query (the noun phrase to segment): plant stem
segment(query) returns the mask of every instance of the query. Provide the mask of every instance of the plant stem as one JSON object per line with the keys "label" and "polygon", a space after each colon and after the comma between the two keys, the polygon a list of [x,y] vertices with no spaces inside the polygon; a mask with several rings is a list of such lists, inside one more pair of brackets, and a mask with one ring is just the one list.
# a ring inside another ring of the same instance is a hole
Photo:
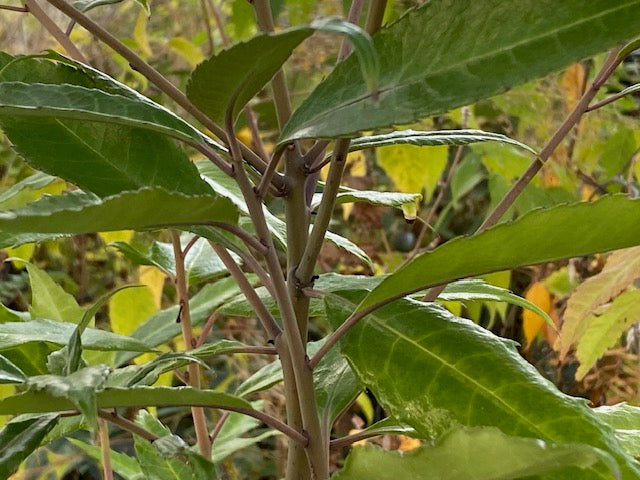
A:
{"label": "plant stem", "polygon": [[[230,143],[225,130],[214,122],[194,105],[190,101],[184,94],[167,79],[101,26],[73,7],[64,0],[46,0],[52,5],[67,15],[127,60],[133,69],[139,72],[144,76],[212,132],[226,144]],[[258,155],[245,145],[239,142],[241,151],[248,163],[261,173],[266,169],[266,165]],[[283,189],[285,185],[281,176],[277,175],[272,179],[277,189]]]}
{"label": "plant stem", "polygon": [[214,46],[213,37],[209,15],[208,9],[207,7],[206,0],[200,0],[200,5],[203,16],[203,20],[209,49],[209,53],[211,56],[214,52],[215,47]]}
{"label": "plant stem", "polygon": [[103,476],[103,480],[113,480],[113,472],[111,464],[111,457],[109,433],[108,424],[103,418],[98,419],[99,433],[99,439],[102,458]]}
{"label": "plant stem", "polygon": [[230,412],[223,412],[216,424],[213,431],[211,432],[210,437],[212,444],[214,444],[215,440],[219,434],[222,428],[226,422],[230,415]]}
{"label": "plant stem", "polygon": [[[180,236],[177,231],[173,230],[171,232],[175,263],[176,274],[175,279],[176,288],[180,305],[180,320],[185,350],[191,350],[194,346],[193,331],[192,327],[184,261],[184,254],[181,248],[180,240]],[[206,458],[211,458],[211,444],[209,438],[204,409],[199,407],[192,407],[191,409],[198,446],[200,453]],[[189,384],[195,388],[201,388],[200,370],[198,365],[194,363],[190,363],[188,367],[189,377]]]}
{"label": "plant stem", "polygon": [[38,4],[36,0],[24,0],[25,6],[28,10],[38,21],[58,42],[73,59],[81,62],[86,63],[85,58],[75,45],[69,38],[55,23]]}
{"label": "plant stem", "polygon": [[5,10],[20,13],[28,13],[29,11],[30,10],[26,7],[20,7],[8,5],[0,5],[0,10]]}
{"label": "plant stem", "polygon": [[380,28],[382,24],[387,4],[387,0],[371,0],[365,26],[365,30],[371,35],[377,32]]}
{"label": "plant stem", "polygon": [[244,242],[247,246],[253,248],[259,253],[264,255],[267,251],[267,247],[263,244],[257,239],[238,226],[229,224],[222,222],[217,222],[215,221],[210,223],[211,226],[219,228],[228,232],[234,235]]}
{"label": "plant stem", "polygon": [[374,433],[364,431],[349,435],[335,439],[330,441],[330,448],[335,449],[347,446],[359,441],[371,438],[382,435],[381,433]]}
{"label": "plant stem", "polygon": [[103,410],[98,410],[98,416],[102,419],[106,420],[118,426],[124,430],[128,431],[145,439],[152,442],[158,439],[156,435],[141,427],[137,424],[129,420],[119,416],[115,412],[111,413]]}

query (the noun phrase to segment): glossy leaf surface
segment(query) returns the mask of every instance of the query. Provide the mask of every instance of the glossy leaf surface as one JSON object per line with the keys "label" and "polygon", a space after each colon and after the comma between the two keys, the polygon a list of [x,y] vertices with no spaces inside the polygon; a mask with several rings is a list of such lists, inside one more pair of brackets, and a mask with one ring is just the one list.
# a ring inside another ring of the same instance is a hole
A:
{"label": "glossy leaf surface", "polygon": [[17,418],[5,425],[0,432],[0,478],[9,478],[18,468],[21,462],[31,453],[40,446],[41,441],[54,426],[58,419],[57,415],[44,415],[39,417],[25,418]]}

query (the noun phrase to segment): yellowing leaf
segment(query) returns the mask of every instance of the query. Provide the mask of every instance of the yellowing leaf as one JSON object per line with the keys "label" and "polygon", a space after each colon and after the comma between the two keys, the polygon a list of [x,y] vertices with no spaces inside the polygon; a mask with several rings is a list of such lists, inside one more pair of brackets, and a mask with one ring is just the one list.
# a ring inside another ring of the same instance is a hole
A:
{"label": "yellowing leaf", "polygon": [[368,424],[372,423],[374,419],[374,411],[372,403],[370,398],[363,391],[356,399],[356,403],[361,409],[363,413]]}
{"label": "yellowing leaf", "polygon": [[153,292],[146,286],[135,288],[128,288],[117,292],[108,301],[111,327],[113,332],[125,335],[129,335],[142,323],[159,310],[154,299]]}
{"label": "yellowing leaf", "polygon": [[568,111],[572,110],[582,95],[582,91],[585,78],[585,70],[582,64],[578,63],[570,67],[563,73],[561,85],[564,96],[564,100]]}
{"label": "yellowing leaf", "polygon": [[622,334],[630,328],[632,324],[640,321],[640,290],[632,290],[624,293],[617,297],[603,313],[590,315],[585,321],[588,326],[583,335],[578,339],[576,353],[580,365],[576,373],[576,379],[581,380],[596,362],[608,349],[616,344]]}
{"label": "yellowing leaf", "polygon": [[[21,258],[27,260],[31,260],[31,258],[35,249],[35,244],[29,243],[30,244],[25,244],[15,247],[7,248],[6,251],[8,258],[14,257]],[[14,267],[21,270],[26,267],[26,263],[19,260],[10,260]]]}
{"label": "yellowing leaf", "polygon": [[173,50],[184,59],[193,67],[195,67],[204,60],[204,56],[198,46],[192,42],[181,36],[170,38],[168,43],[172,50]]}
{"label": "yellowing leaf", "polygon": [[352,177],[365,177],[367,174],[367,166],[366,159],[362,151],[356,151],[348,154],[346,168],[349,173]]}
{"label": "yellowing leaf", "polygon": [[343,220],[347,220],[352,212],[354,207],[354,203],[346,203],[341,205],[342,209],[342,214]]}
{"label": "yellowing leaf", "polygon": [[425,192],[424,196],[425,202],[430,199],[447,162],[448,152],[448,147],[444,146],[428,147],[422,147],[410,145],[395,145],[377,149],[377,162],[393,182],[397,190],[407,193],[420,193]]}
{"label": "yellowing leaf", "polygon": [[153,266],[142,265],[139,269],[139,277],[140,283],[147,286],[151,290],[156,307],[160,309],[166,274]]}
{"label": "yellowing leaf", "polygon": [[[523,331],[527,346],[530,345],[540,332],[542,328],[546,323],[543,317],[527,309],[523,310]],[[541,282],[536,282],[531,285],[526,294],[525,298],[539,307],[548,314],[551,310],[552,304],[551,296],[545,285]]]}
{"label": "yellowing leaf", "polygon": [[129,243],[132,239],[135,231],[129,230],[120,230],[122,231],[100,232],[98,234],[102,239],[105,244],[109,244],[110,243],[119,241]]}
{"label": "yellowing leaf", "polygon": [[248,127],[244,127],[238,131],[237,134],[238,139],[240,139],[244,144],[249,145],[250,145],[252,141],[252,137],[251,132]]}
{"label": "yellowing leaf", "polygon": [[589,327],[588,318],[596,309],[616,296],[627,288],[634,280],[640,276],[640,247],[634,247],[613,252],[608,258],[604,268],[600,273],[586,280],[574,290],[568,301],[559,338],[554,347],[560,352],[560,359],[565,358],[571,346],[579,340]]}
{"label": "yellowing leaf", "polygon": [[404,435],[399,435],[400,443],[398,450],[403,452],[407,452],[415,449],[421,446],[422,442],[418,439],[414,438]]}
{"label": "yellowing leaf", "polygon": [[140,11],[137,18],[133,33],[133,38],[137,45],[139,50],[140,56],[145,60],[152,56],[153,52],[149,43],[147,32],[148,16],[144,11]]}

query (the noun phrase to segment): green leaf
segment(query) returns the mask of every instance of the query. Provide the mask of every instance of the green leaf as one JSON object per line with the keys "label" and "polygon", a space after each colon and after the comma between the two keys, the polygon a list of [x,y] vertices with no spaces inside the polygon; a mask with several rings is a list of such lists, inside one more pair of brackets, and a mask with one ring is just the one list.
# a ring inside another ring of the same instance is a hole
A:
{"label": "green leaf", "polygon": [[299,44],[317,30],[343,34],[351,40],[361,64],[370,88],[374,87],[377,80],[377,58],[370,37],[358,27],[338,19],[326,19],[313,22],[309,27],[298,28],[275,34],[264,34],[257,36],[246,42],[237,44],[202,62],[193,72],[187,85],[187,95],[191,101],[214,120],[220,122],[224,122],[226,112],[230,107],[234,119],[251,98],[255,95],[268,83]]}
{"label": "green leaf", "polygon": [[[239,294],[239,289],[233,278],[227,278],[204,286],[201,290],[190,299],[190,308],[192,325],[196,327],[204,324],[211,314],[231,298]],[[149,346],[154,347],[169,341],[181,333],[181,325],[175,321],[178,317],[179,307],[173,306],[158,313],[145,322],[130,335],[131,339]],[[117,355],[115,361],[118,366],[136,356],[135,354],[122,352]],[[251,277],[250,281],[255,282],[255,278]]]}
{"label": "green leaf", "polygon": [[97,405],[96,394],[103,387],[111,369],[106,365],[99,364],[90,366],[77,371],[67,376],[47,375],[36,376],[28,378],[28,385],[31,391],[38,392],[44,392],[52,397],[68,400],[84,415],[89,425],[93,430],[97,432]]}
{"label": "green leaf", "polygon": [[165,108],[150,100],[142,101],[138,98],[133,98],[76,85],[65,84],[61,85],[37,83],[11,82],[2,82],[0,86],[0,118],[48,118],[78,120],[128,126],[159,133],[190,144],[207,144],[206,137],[192,126]]}
{"label": "green leaf", "polygon": [[[351,189],[347,189],[338,193],[336,200],[336,204],[341,204],[357,202],[365,202],[373,205],[382,206],[388,206],[398,208],[402,208],[407,205],[413,205],[421,201],[423,195],[414,193],[385,192],[357,190]],[[310,207],[313,212],[318,208],[323,194],[314,194]]]}
{"label": "green leaf", "polygon": [[640,290],[632,290],[623,293],[619,296],[603,311],[594,314],[585,319],[586,329],[577,342],[576,356],[580,364],[575,375],[577,380],[581,380],[595,364],[600,357],[619,340],[621,335],[640,319],[637,308],[640,304]]}
{"label": "green leaf", "polygon": [[[114,472],[126,480],[142,480],[145,478],[137,460],[124,453],[110,450],[110,455],[111,465]],[[66,439],[84,453],[88,455],[95,460],[102,461],[102,451],[100,447],[88,444],[80,440],[73,438]]]}
{"label": "green leaf", "polygon": [[[45,342],[62,346],[67,345],[76,327],[73,324],[42,319],[38,319],[27,322],[9,322],[0,324],[0,350],[4,350],[34,342]],[[95,350],[116,351],[145,352],[151,351],[151,348],[139,340],[101,330],[87,328],[82,335],[82,343],[85,349]]]}
{"label": "green leaf", "polygon": [[37,448],[39,447],[41,441],[57,422],[58,415],[44,415],[39,417],[23,418],[16,418],[4,426],[0,432],[0,478],[8,478],[16,471],[23,460]]}
{"label": "green leaf", "polygon": [[79,323],[83,317],[84,311],[78,304],[74,297],[68,293],[44,271],[33,264],[29,262],[25,262],[28,270],[32,293],[32,299],[30,311],[32,318],[44,318],[62,322]]}
{"label": "green leaf", "polygon": [[474,236],[457,238],[428,253],[417,256],[414,260],[385,279],[359,306],[358,311],[390,297],[399,297],[431,286],[461,278],[528,265],[633,246],[640,243],[640,202],[621,196],[609,196],[592,203],[584,202],[531,211],[512,223],[501,224]]}
{"label": "green leaf", "polygon": [[398,434],[407,436],[416,437],[417,433],[414,428],[407,425],[401,425],[398,421],[391,417],[388,417],[375,423],[364,429],[363,431],[372,435]]}
{"label": "green leaf", "polygon": [[48,175],[42,172],[36,172],[36,173],[19,181],[3,191],[0,195],[0,205],[4,210],[8,202],[9,204],[12,199],[13,200],[27,189],[32,190],[38,190],[52,183],[56,178],[50,175]]}
{"label": "green leaf", "polygon": [[[468,427],[495,426],[507,435],[539,439],[553,443],[584,443],[608,452],[616,459],[625,479],[637,479],[640,471],[632,459],[625,454],[611,431],[600,422],[583,400],[567,396],[545,379],[517,353],[513,342],[502,339],[468,320],[456,317],[437,305],[402,299],[380,309],[361,320],[344,338],[342,348],[356,374],[394,418],[415,428],[424,439],[436,438],[459,424]],[[329,318],[334,327],[341,324],[353,311],[353,306],[326,299]],[[597,467],[588,474],[569,478],[607,478],[606,469]],[[347,297],[356,303],[362,295],[351,293]]]}
{"label": "green leaf", "polygon": [[374,44],[381,61],[378,95],[372,94],[361,80],[355,58],[350,58],[339,64],[294,113],[281,135],[279,143],[299,138],[333,138],[371,129],[407,123],[488,97],[513,86],[558,70],[581,59],[603,51],[627,38],[635,36],[640,28],[640,20],[633,14],[640,6],[640,1],[634,0],[612,3],[608,0],[590,1],[587,6],[582,0],[566,0],[561,3],[548,1],[521,0],[515,9],[512,3],[499,0],[482,1],[462,0],[453,3],[448,0],[437,0],[424,3],[375,35]]}
{"label": "green leaf", "polygon": [[[151,406],[198,406],[214,408],[233,408],[252,409],[251,404],[238,397],[215,391],[188,387],[130,387],[126,388],[114,388],[106,389],[97,393],[97,406],[102,409],[109,408]],[[54,396],[44,391],[29,391],[22,394],[12,396],[0,400],[0,414],[39,413],[73,410],[77,408],[70,400]]]}
{"label": "green leaf", "polygon": [[464,145],[481,142],[494,141],[514,145],[530,152],[536,154],[535,150],[528,146],[504,135],[478,130],[466,129],[461,130],[418,131],[412,130],[407,130],[395,131],[385,134],[365,136],[353,139],[350,144],[349,151],[353,151],[386,146],[402,144],[408,144],[418,146]]}
{"label": "green leaf", "polygon": [[593,410],[600,420],[615,429],[615,434],[622,446],[628,453],[636,458],[640,456],[640,408],[623,403],[611,406],[604,406],[598,407]]}
{"label": "green leaf", "polygon": [[24,383],[27,379],[25,373],[17,366],[7,358],[0,354],[0,384],[13,383]]}
{"label": "green leaf", "polygon": [[14,233],[39,233],[60,235],[131,229],[150,229],[171,226],[183,226],[214,221],[236,223],[236,211],[227,199],[208,195],[191,196],[158,188],[144,188],[136,191],[125,192],[101,199],[92,194],[76,191],[57,196],[44,197],[40,200],[14,211],[0,212],[0,229]]}
{"label": "green leaf", "polygon": [[86,12],[94,8],[104,5],[114,4],[122,2],[122,0],[74,0],[72,4],[74,7],[82,12]]}
{"label": "green leaf", "polygon": [[164,458],[152,444],[147,441],[135,436],[134,441],[137,458],[142,471],[150,478],[161,480],[180,480],[193,478],[188,466],[179,460],[171,458]]}
{"label": "green leaf", "polygon": [[578,342],[596,319],[592,313],[599,307],[617,296],[633,283],[640,275],[640,247],[635,247],[611,253],[604,267],[598,274],[587,279],[574,290],[569,299],[563,317],[563,324],[558,341],[558,345],[561,358],[565,357],[573,344]]}
{"label": "green leaf", "polygon": [[[345,467],[331,478],[335,480],[359,480],[369,478],[380,480],[413,479],[480,480],[508,480],[536,475],[546,478],[550,474],[561,472],[568,467],[587,468],[603,460],[611,470],[610,478],[616,478],[619,474],[615,461],[604,452],[587,445],[576,443],[553,444],[534,439],[509,436],[494,428],[476,428],[472,429],[458,429],[448,434],[435,447],[423,447],[407,453],[383,450],[379,447],[370,445],[353,449],[346,461]],[[574,469],[566,472],[580,475],[580,470]],[[567,476],[563,478],[579,478]]]}

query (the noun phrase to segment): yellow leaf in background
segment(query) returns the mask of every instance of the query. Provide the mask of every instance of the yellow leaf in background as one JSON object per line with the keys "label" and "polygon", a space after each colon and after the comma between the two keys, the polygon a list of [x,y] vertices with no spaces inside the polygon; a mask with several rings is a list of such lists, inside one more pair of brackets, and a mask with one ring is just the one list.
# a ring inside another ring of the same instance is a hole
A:
{"label": "yellow leaf in background", "polygon": [[244,127],[238,131],[236,135],[237,135],[238,139],[243,143],[247,145],[251,145],[252,139],[251,131],[246,127]]}
{"label": "yellow leaf in background", "polygon": [[366,159],[362,151],[356,151],[348,154],[346,168],[349,173],[352,177],[365,177],[367,174],[367,166]]}
{"label": "yellow leaf in background", "polygon": [[171,49],[175,51],[178,55],[187,61],[193,68],[204,60],[204,56],[198,46],[192,42],[181,36],[170,38],[168,43]]}
{"label": "yellow leaf in background", "polygon": [[428,201],[431,197],[447,162],[448,152],[448,147],[444,146],[428,147],[421,147],[410,145],[397,145],[377,149],[377,161],[394,184],[396,189],[405,193],[420,193],[425,192],[423,200]]}
{"label": "yellow leaf in background", "polygon": [[151,290],[155,304],[158,309],[161,307],[161,302],[162,296],[166,275],[166,274],[155,267],[142,265],[139,269],[139,275],[140,283],[147,286]]}
{"label": "yellow leaf in background", "polygon": [[341,205],[342,209],[342,214],[343,220],[347,220],[353,210],[354,204],[352,203],[346,203]]}
{"label": "yellow leaf in background", "polygon": [[407,452],[415,449],[421,446],[422,442],[418,439],[403,435],[399,435],[400,443],[398,450],[403,452]]}
{"label": "yellow leaf in background", "polygon": [[374,417],[374,410],[373,405],[370,398],[363,392],[356,398],[356,403],[360,408],[368,424],[373,423]]}
{"label": "yellow leaf in background", "polygon": [[[523,310],[523,331],[527,346],[531,345],[533,341],[540,332],[546,323],[544,318],[537,314],[527,309]],[[547,313],[551,313],[552,305],[551,295],[543,283],[539,282],[535,282],[528,288],[525,298],[539,307]]]}
{"label": "yellow leaf in background", "polygon": [[133,33],[133,39],[137,45],[140,56],[145,60],[152,56],[153,52],[150,45],[147,33],[148,15],[142,10],[138,15]]}
{"label": "yellow leaf in background", "polygon": [[[13,395],[17,392],[14,385],[6,384],[0,384],[0,399],[3,399]],[[0,428],[4,426],[12,417],[12,415],[0,415]]]}
{"label": "yellow leaf in background", "polygon": [[582,94],[585,76],[585,70],[582,64],[578,63],[568,68],[563,74],[561,83],[561,87],[564,94],[564,100],[568,111],[572,111]]}
{"label": "yellow leaf in background", "polygon": [[129,243],[132,239],[135,231],[129,230],[120,230],[122,231],[100,232],[98,234],[102,239],[105,244],[107,244],[119,241]]}
{"label": "yellow leaf in background", "polygon": [[[352,443],[352,447],[361,446],[363,446],[367,444],[367,439],[363,439]],[[361,429],[351,429],[348,434],[351,435],[353,435],[362,431]]]}
{"label": "yellow leaf in background", "polygon": [[145,286],[134,288],[129,288],[119,291],[112,296],[108,302],[111,327],[113,332],[125,335],[131,334],[136,328],[159,310],[156,304],[152,290]]}
{"label": "yellow leaf in background", "polygon": [[[15,247],[7,248],[6,251],[8,257],[17,257],[25,260],[30,261],[35,249],[35,244],[29,243],[30,244],[25,244]],[[11,262],[15,268],[22,270],[26,267],[25,263],[18,260],[11,260]]]}

